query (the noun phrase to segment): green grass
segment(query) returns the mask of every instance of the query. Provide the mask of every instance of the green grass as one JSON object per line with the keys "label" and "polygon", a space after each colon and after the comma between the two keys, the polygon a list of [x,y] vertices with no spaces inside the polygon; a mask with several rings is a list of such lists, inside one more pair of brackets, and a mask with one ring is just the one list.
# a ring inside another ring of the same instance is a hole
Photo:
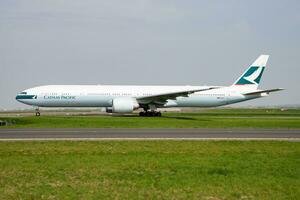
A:
{"label": "green grass", "polygon": [[242,141],[104,141],[84,142],[58,141],[56,142],[0,142],[0,199],[300,199],[300,142]]}
{"label": "green grass", "polygon": [[111,115],[89,116],[45,116],[37,117],[33,116],[29,117],[23,117],[1,118],[0,119],[14,122],[16,125],[4,127],[5,128],[75,128],[300,128],[300,109],[293,109],[282,111],[278,109],[213,109],[211,110],[205,110],[201,112],[189,113],[163,113],[163,117],[159,118],[155,117],[150,118],[144,117],[138,117],[137,114],[122,116]]}

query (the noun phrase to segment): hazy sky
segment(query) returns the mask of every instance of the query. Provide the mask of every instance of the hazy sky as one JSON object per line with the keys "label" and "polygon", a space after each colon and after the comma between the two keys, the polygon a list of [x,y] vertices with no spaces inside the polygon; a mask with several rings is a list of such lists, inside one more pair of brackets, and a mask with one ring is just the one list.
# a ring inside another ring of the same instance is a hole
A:
{"label": "hazy sky", "polygon": [[15,100],[15,96],[18,92],[31,87],[48,84],[130,84],[181,85],[228,85],[233,83],[248,66],[261,54],[270,54],[269,62],[261,83],[260,88],[270,88],[283,87],[287,90],[274,94],[269,97],[248,102],[240,105],[257,105],[300,104],[300,98],[300,64],[299,60],[300,56],[300,1],[284,1],[280,0],[248,1],[234,0],[218,1],[180,0],[176,1],[160,0],[112,0],[106,1],[92,0],[0,0],[0,109],[27,108]]}

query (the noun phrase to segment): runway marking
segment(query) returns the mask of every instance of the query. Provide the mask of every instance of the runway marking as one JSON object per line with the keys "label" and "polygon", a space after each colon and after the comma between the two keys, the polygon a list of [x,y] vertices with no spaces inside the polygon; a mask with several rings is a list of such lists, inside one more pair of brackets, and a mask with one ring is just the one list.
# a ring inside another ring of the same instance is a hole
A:
{"label": "runway marking", "polygon": [[207,128],[199,129],[195,128],[187,129],[107,129],[103,128],[97,129],[0,129],[0,141],[48,141],[71,140],[75,141],[102,140],[277,140],[296,141],[300,141],[300,129],[205,129]]}

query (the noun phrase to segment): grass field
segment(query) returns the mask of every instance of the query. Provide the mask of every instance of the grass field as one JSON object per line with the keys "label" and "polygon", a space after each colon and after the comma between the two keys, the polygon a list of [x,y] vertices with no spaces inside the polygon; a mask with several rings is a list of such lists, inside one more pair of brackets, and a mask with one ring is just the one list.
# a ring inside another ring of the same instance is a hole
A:
{"label": "grass field", "polygon": [[37,117],[33,116],[22,117],[0,118],[0,120],[5,120],[15,123],[15,125],[4,127],[5,128],[300,128],[300,109],[291,109],[282,111],[278,109],[210,109],[192,113],[163,113],[163,117],[159,118],[155,117],[150,118],[144,117],[139,117],[135,114],[122,116],[118,115],[80,116],[45,116]]}
{"label": "grass field", "polygon": [[59,141],[55,142],[0,142],[0,199],[208,199],[212,200],[223,199],[300,199],[300,143],[296,142],[246,141],[104,141],[84,142]]}

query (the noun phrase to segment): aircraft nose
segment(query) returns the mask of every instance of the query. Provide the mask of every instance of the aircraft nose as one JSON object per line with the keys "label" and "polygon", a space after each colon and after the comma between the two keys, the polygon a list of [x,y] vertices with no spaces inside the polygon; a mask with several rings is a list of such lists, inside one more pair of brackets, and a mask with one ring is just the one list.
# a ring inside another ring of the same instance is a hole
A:
{"label": "aircraft nose", "polygon": [[27,102],[34,99],[37,99],[37,95],[31,94],[26,93],[28,92],[22,92],[18,94],[17,95],[15,98],[17,101],[22,102],[22,103]]}

